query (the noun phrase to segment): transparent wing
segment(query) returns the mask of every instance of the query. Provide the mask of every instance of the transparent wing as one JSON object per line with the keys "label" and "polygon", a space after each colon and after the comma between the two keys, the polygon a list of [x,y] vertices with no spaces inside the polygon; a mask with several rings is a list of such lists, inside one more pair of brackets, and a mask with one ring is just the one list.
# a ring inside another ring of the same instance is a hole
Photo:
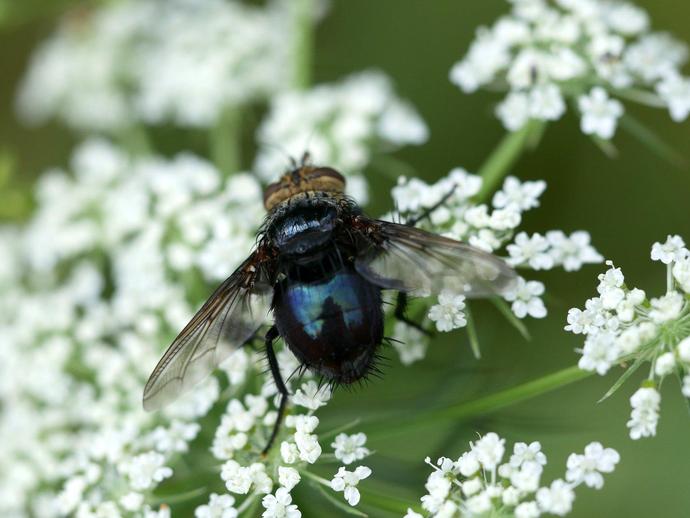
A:
{"label": "transparent wing", "polygon": [[357,271],[371,282],[383,288],[407,292],[425,296],[447,290],[473,298],[485,297],[504,293],[512,287],[517,277],[516,272],[500,258],[464,243],[412,227],[372,219],[368,235],[371,235],[370,246],[357,257],[355,264]]}
{"label": "transparent wing", "polygon": [[222,283],[170,345],[154,369],[144,389],[143,404],[145,410],[150,411],[163,407],[201,381],[212,372],[214,368],[251,337],[264,322],[268,312],[272,291],[268,285],[257,282],[256,270],[252,265],[256,252],[248,259],[227,279]]}

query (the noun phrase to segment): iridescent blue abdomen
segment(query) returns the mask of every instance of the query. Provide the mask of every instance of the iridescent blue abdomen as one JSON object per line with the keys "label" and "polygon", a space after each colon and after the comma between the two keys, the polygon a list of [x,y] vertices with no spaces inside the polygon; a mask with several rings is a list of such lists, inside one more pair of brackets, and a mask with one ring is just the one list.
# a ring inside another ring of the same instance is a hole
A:
{"label": "iridescent blue abdomen", "polygon": [[383,339],[383,321],[380,290],[360,276],[351,266],[343,265],[339,269],[321,279],[309,282],[283,281],[275,292],[274,309],[275,322],[280,334],[300,361],[329,379],[342,383],[352,383],[366,374],[374,357],[375,350]]}

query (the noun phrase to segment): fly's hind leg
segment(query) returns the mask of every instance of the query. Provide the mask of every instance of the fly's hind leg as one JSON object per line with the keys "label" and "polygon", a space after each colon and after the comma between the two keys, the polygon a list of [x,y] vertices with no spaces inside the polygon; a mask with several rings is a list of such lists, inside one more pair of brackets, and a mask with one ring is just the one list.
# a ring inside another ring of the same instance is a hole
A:
{"label": "fly's hind leg", "polygon": [[419,331],[428,337],[434,336],[432,332],[426,329],[419,323],[409,318],[406,314],[406,310],[409,302],[407,293],[403,292],[398,292],[396,301],[396,305],[394,313],[395,318],[402,322]]}
{"label": "fly's hind leg", "polygon": [[273,342],[279,335],[277,328],[273,325],[267,332],[265,336],[265,347],[270,369],[277,388],[281,396],[276,421],[268,443],[261,454],[265,454],[269,451],[278,434],[283,419],[289,393],[282,378],[275,353],[273,346]]}

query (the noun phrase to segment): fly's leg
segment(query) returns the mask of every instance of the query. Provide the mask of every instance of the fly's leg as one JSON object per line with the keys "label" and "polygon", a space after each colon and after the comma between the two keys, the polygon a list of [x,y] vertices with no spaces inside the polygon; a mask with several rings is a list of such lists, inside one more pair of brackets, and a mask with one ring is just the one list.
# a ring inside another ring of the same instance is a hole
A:
{"label": "fly's leg", "polygon": [[394,313],[395,318],[419,331],[428,337],[432,337],[433,333],[425,328],[419,323],[412,320],[406,314],[406,309],[408,305],[408,295],[404,292],[398,292],[396,301],[396,305]]}
{"label": "fly's leg", "polygon": [[261,454],[266,454],[270,449],[278,434],[283,419],[288,396],[289,394],[281,375],[273,346],[273,342],[279,335],[277,328],[274,324],[267,332],[265,336],[265,347],[270,369],[276,385],[281,397],[279,405],[277,418],[268,443]]}
{"label": "fly's leg", "polygon": [[416,215],[407,220],[404,225],[413,227],[417,225],[420,221],[430,216],[433,212],[446,203],[455,191],[456,187],[455,184],[439,201],[430,207],[426,208]]}

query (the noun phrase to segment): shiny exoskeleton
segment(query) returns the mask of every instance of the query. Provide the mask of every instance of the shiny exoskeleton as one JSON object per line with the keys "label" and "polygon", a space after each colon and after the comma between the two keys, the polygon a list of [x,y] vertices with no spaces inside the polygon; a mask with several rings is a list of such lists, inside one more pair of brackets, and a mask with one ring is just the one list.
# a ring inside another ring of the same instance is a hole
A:
{"label": "shiny exoskeleton", "polygon": [[404,225],[370,218],[344,193],[345,178],[332,168],[310,166],[304,160],[302,165],[284,175],[264,191],[264,204],[268,213],[253,252],[216,290],[172,343],[153,371],[144,391],[143,405],[148,411],[163,406],[199,382],[236,349],[253,340],[266,320],[266,311],[273,311],[273,323],[265,334],[264,345],[269,365],[281,398],[276,423],[266,449],[270,447],[277,435],[289,393],[281,374],[272,343],[281,336],[303,366],[334,385],[353,383],[365,377],[373,368],[378,349],[384,340],[384,316],[382,306],[382,289],[398,291],[395,316],[410,325],[423,329],[404,315],[407,293],[426,295],[448,290],[470,297],[494,296],[511,287],[517,275],[501,259],[465,244],[414,228],[414,224],[431,213],[450,196],[451,192]]}
{"label": "shiny exoskeleton", "polygon": [[283,278],[277,284],[272,304],[276,328],[291,350],[303,365],[336,384],[348,384],[358,380],[367,374],[374,359],[376,349],[383,340],[383,315],[380,288],[368,281],[357,272],[354,265],[354,250],[348,250],[348,238],[341,235],[343,222],[342,211],[346,211],[348,218],[356,216],[359,210],[347,201],[316,195],[305,195],[292,200],[268,224],[268,237],[275,245],[281,258],[278,268]]}

